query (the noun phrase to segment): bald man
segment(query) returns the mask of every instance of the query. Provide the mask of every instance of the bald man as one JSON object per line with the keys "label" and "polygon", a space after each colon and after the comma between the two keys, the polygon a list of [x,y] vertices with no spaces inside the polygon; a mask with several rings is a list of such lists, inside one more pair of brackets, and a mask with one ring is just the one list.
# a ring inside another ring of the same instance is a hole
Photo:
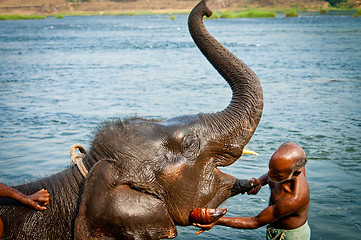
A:
{"label": "bald man", "polygon": [[193,224],[202,229],[196,233],[197,235],[205,230],[209,230],[215,225],[220,225],[242,229],[255,229],[268,224],[266,239],[270,239],[274,240],[281,239],[293,240],[298,239],[303,240],[310,239],[311,232],[307,222],[310,196],[308,184],[306,180],[305,167],[307,160],[306,154],[302,148],[294,143],[288,142],[281,145],[272,156],[269,162],[269,171],[258,179],[253,179],[250,181],[253,186],[252,190],[247,193],[256,195],[263,185],[269,184],[271,192],[269,206],[262,211],[257,216],[251,217],[223,217],[209,225]]}

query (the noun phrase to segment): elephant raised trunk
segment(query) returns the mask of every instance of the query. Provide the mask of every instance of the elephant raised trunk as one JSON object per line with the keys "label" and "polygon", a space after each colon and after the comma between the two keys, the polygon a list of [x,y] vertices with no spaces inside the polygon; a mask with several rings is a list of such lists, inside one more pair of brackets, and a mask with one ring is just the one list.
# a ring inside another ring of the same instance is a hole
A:
{"label": "elephant raised trunk", "polygon": [[[193,9],[189,16],[188,23],[190,34],[200,50],[203,54],[213,66],[229,84],[232,90],[233,94],[232,100],[228,107],[222,111],[214,114],[200,114],[201,119],[209,125],[214,133],[218,133],[217,137],[221,136],[229,144],[230,148],[235,148],[239,153],[235,153],[235,157],[240,157],[241,151],[250,139],[256,128],[261,118],[263,106],[263,98],[262,89],[259,81],[254,72],[243,62],[219,43],[216,39],[214,39],[206,29],[203,23],[203,16],[211,16],[212,12],[206,5],[207,0],[203,0]],[[233,161],[225,164],[226,165],[233,163]],[[226,126],[221,128],[218,126]]]}
{"label": "elephant raised trunk", "polygon": [[216,208],[229,197],[245,192],[246,187],[238,187],[236,178],[218,169],[219,166],[228,166],[237,160],[242,154],[243,149],[250,139],[260,120],[263,106],[262,90],[258,79],[249,67],[226,49],[209,34],[203,23],[203,15],[210,16],[211,12],[206,5],[206,0],[202,0],[189,15],[189,30],[196,44],[204,55],[229,84],[233,93],[232,101],[225,109],[217,113],[179,116],[160,122],[151,122],[144,119],[130,119],[126,121],[117,121],[104,124],[95,135],[89,152],[84,159],[85,166],[89,172],[85,180],[78,170],[73,167],[55,175],[17,188],[23,192],[44,188],[48,189],[52,196],[47,211],[41,213],[18,206],[0,206],[0,212],[5,228],[4,239],[90,239],[158,239],[173,238],[177,236],[176,225],[191,225],[193,209],[202,208]]}

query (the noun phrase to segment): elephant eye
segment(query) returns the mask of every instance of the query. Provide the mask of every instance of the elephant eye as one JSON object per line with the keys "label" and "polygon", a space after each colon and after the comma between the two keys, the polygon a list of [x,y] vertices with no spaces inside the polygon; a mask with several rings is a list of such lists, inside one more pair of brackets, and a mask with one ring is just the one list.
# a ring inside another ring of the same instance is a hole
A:
{"label": "elephant eye", "polygon": [[171,151],[175,153],[179,153],[183,151],[182,150],[181,144],[177,139],[171,138],[167,138],[165,142],[165,147]]}
{"label": "elephant eye", "polygon": [[196,157],[198,155],[200,147],[200,143],[199,138],[195,135],[190,134],[190,135],[185,136],[182,141],[182,155],[188,158]]}

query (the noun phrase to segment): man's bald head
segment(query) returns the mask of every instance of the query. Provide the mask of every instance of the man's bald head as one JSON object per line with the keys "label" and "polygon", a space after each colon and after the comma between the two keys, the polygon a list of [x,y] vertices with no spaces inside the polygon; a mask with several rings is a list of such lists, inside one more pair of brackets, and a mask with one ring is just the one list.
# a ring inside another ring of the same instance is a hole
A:
{"label": "man's bald head", "polygon": [[270,170],[269,172],[269,176],[274,179],[284,180],[289,179],[294,172],[300,169],[306,165],[307,161],[306,153],[304,151],[300,146],[295,143],[290,142],[286,142],[280,146],[272,156],[269,162],[269,166]]}
{"label": "man's bald head", "polygon": [[307,157],[305,152],[298,144],[291,142],[286,142],[279,147],[277,151],[280,150],[281,154],[284,154],[284,157],[288,158],[291,161],[293,161],[293,165],[291,170],[294,171],[298,170],[305,166],[307,162]]}

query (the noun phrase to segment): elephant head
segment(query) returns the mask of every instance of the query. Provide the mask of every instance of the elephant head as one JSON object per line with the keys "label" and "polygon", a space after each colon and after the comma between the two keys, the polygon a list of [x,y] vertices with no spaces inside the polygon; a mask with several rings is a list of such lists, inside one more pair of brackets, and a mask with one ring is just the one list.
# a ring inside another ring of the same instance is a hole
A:
{"label": "elephant head", "polygon": [[148,239],[173,238],[178,234],[174,225],[190,225],[189,215],[194,208],[215,208],[232,195],[232,189],[236,178],[221,171],[219,167],[229,166],[241,157],[244,147],[248,143],[258,124],[262,115],[263,99],[260,83],[252,70],[211,36],[203,24],[203,17],[212,14],[203,0],[191,12],[189,18],[189,30],[194,41],[207,59],[229,84],[233,93],[231,103],[223,110],[216,113],[205,113],[177,117],[161,122],[152,122],[141,119],[133,119],[105,124],[96,135],[85,161],[95,163],[88,175],[81,202],[79,213],[76,220],[75,237],[79,239],[91,237],[95,238]]}

